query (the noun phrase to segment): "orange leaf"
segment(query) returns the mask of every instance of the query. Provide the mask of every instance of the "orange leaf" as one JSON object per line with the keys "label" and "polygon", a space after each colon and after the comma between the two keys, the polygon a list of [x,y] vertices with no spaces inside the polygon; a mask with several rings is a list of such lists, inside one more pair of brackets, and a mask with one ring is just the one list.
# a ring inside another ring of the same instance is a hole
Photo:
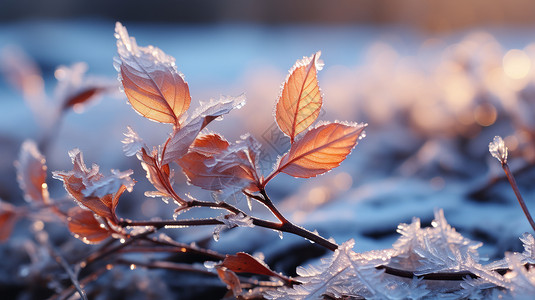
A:
{"label": "orange leaf", "polygon": [[145,196],[152,197],[162,197],[164,201],[171,198],[183,204],[186,203],[175,192],[172,186],[173,173],[168,164],[162,165],[158,157],[158,152],[154,149],[150,156],[143,147],[140,156],[142,166],[147,173],[146,177],[156,189],[156,191],[145,192]]}
{"label": "orange leaf", "polygon": [[48,203],[48,190],[46,182],[46,172],[47,168],[45,164],[46,162],[45,158],[39,151],[36,144],[32,141],[27,140],[22,145],[18,161],[15,162],[15,166],[17,170],[17,180],[21,189],[24,191],[24,197],[27,202],[41,202]]}
{"label": "orange leaf", "polygon": [[170,123],[179,128],[180,117],[189,107],[191,99],[188,86],[182,74],[177,71],[174,58],[165,54],[162,50],[152,46],[144,47],[139,47],[133,37],[129,37],[127,29],[117,21],[115,36],[117,40],[117,45],[119,57],[116,61],[116,67],[120,74],[120,80],[123,85],[124,91],[132,107],[141,115],[151,120],[164,123]]}
{"label": "orange leaf", "polygon": [[164,152],[162,156],[162,164],[167,164],[180,158],[189,151],[188,149],[202,129],[208,125],[209,123],[236,108],[239,108],[244,105],[246,96],[242,95],[238,97],[222,97],[218,100],[211,100],[209,103],[203,104],[193,113],[192,117],[179,128],[176,128],[165,144],[164,148]]}
{"label": "orange leaf", "polygon": [[220,265],[221,265],[237,273],[249,273],[263,275],[272,276],[280,278],[286,281],[288,278],[284,277],[279,274],[274,272],[267,266],[256,258],[248,254],[243,252],[239,252],[234,255],[227,255],[223,261]]}
{"label": "orange leaf", "polygon": [[282,157],[276,172],[282,172],[295,177],[307,178],[316,176],[324,173],[340,165],[340,164],[357,144],[359,138],[363,137],[363,131],[367,124],[353,124],[328,123],[319,125],[315,128],[310,130],[299,140],[292,144],[289,152]]}
{"label": "orange leaf", "polygon": [[318,61],[321,52],[318,52],[310,57],[306,57],[296,62],[285,82],[277,103],[275,115],[277,123],[282,132],[289,136],[293,144],[297,135],[309,127],[317,118],[320,112],[322,102],[322,98],[317,79],[317,71],[322,68]]}
{"label": "orange leaf", "polygon": [[176,162],[182,167],[189,182],[204,189],[215,191],[219,191],[231,188],[241,189],[245,188],[253,191],[257,191],[258,174],[257,176],[255,165],[257,147],[256,141],[249,137],[237,144],[231,145],[219,135],[215,134],[199,136],[195,141],[187,154]]}
{"label": "orange leaf", "polygon": [[92,168],[88,169],[84,162],[82,154],[79,149],[74,149],[68,152],[73,164],[73,170],[69,171],[59,171],[53,172],[53,177],[64,182],[64,186],[68,193],[78,202],[100,216],[108,219],[113,222],[117,221],[115,210],[119,198],[125,190],[132,191],[134,182],[129,176],[134,172],[131,170],[120,172],[112,169],[112,176],[105,176],[99,172],[98,165],[93,164]]}
{"label": "orange leaf", "polygon": [[5,242],[9,237],[14,228],[14,226],[18,218],[16,211],[14,206],[6,202],[0,200],[0,242]]}
{"label": "orange leaf", "polygon": [[73,233],[75,237],[83,241],[84,243],[89,244],[97,243],[105,239],[111,235],[113,231],[105,226],[101,226],[101,223],[96,219],[94,214],[92,211],[84,209],[80,207],[76,206],[69,209],[68,214],[68,226],[69,230]]}
{"label": "orange leaf", "polygon": [[227,287],[232,293],[236,299],[242,292],[242,290],[240,281],[237,275],[232,271],[227,269],[227,268],[219,266],[216,266],[216,270],[219,277],[227,286]]}

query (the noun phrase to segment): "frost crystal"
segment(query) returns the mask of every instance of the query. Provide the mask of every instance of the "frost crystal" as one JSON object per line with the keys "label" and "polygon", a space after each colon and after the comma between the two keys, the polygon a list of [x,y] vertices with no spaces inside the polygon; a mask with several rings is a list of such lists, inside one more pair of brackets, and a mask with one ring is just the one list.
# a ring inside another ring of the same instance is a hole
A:
{"label": "frost crystal", "polygon": [[123,152],[124,150],[126,156],[131,156],[135,155],[140,152],[144,145],[142,138],[140,138],[138,134],[129,126],[127,126],[127,131],[128,132],[124,133],[125,138],[121,141],[124,145],[123,146]]}
{"label": "frost crystal", "polygon": [[220,233],[223,230],[228,229],[236,227],[254,227],[253,220],[249,216],[245,216],[242,212],[238,214],[222,215],[215,218],[225,224],[216,226],[213,233],[213,239],[218,242]]}
{"label": "frost crystal", "polygon": [[500,163],[505,164],[507,163],[508,151],[508,150],[503,140],[500,136],[495,136],[493,140],[489,145],[489,151],[493,157],[494,157],[500,161]]}

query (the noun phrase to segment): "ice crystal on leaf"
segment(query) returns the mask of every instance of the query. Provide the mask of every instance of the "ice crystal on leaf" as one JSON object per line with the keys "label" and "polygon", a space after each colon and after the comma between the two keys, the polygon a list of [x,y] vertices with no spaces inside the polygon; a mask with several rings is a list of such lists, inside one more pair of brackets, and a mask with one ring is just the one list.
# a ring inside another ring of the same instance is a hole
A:
{"label": "ice crystal on leaf", "polygon": [[90,170],[85,165],[81,151],[76,148],[68,152],[73,164],[73,170],[69,171],[57,171],[53,172],[53,177],[64,182],[64,187],[69,193],[82,207],[86,207],[102,217],[111,219],[115,219],[115,210],[120,196],[125,190],[132,191],[134,182],[130,176],[134,173],[131,169],[123,172],[112,170],[112,176],[105,176],[99,172],[99,165],[93,164]]}
{"label": "ice crystal on leaf", "polygon": [[181,122],[181,127],[175,129],[170,138],[166,143],[164,147],[165,149],[163,156],[162,164],[166,164],[179,159],[185,154],[187,153],[188,149],[202,129],[206,127],[209,123],[234,109],[238,109],[245,104],[245,96],[243,95],[237,97],[222,97],[218,100],[211,100],[207,103],[201,103],[201,107],[199,107],[187,121]]}
{"label": "ice crystal on leaf", "polygon": [[252,136],[248,135],[242,136],[241,140],[233,144],[229,143],[219,135],[215,134],[209,134],[198,137],[187,154],[182,157],[178,162],[187,177],[189,182],[204,189],[229,195],[237,191],[244,189],[254,192],[258,190],[257,186],[259,181],[259,176],[257,172],[257,168],[260,152],[260,145]]}
{"label": "ice crystal on leaf", "polygon": [[116,28],[117,48],[119,57],[115,59],[115,66],[119,73],[119,78],[130,103],[139,114],[153,121],[172,124],[178,127],[180,118],[189,107],[191,99],[188,86],[182,74],[177,71],[174,58],[166,54],[158,48],[152,46],[138,47],[134,38],[129,36],[126,28],[117,21]]}
{"label": "ice crystal on leaf", "polygon": [[123,152],[124,150],[126,156],[130,156],[137,155],[145,145],[142,138],[129,126],[127,126],[127,131],[128,132],[124,133],[125,138],[122,140],[123,146]]}

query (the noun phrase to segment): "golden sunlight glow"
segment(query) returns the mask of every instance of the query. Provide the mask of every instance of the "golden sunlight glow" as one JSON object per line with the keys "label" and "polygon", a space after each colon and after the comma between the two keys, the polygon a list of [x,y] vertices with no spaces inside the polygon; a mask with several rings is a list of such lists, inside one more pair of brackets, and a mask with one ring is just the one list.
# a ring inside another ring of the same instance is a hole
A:
{"label": "golden sunlight glow", "polygon": [[517,49],[512,49],[507,52],[503,58],[503,69],[505,74],[512,79],[522,79],[526,77],[529,73],[531,68],[531,61],[528,55],[524,51]]}

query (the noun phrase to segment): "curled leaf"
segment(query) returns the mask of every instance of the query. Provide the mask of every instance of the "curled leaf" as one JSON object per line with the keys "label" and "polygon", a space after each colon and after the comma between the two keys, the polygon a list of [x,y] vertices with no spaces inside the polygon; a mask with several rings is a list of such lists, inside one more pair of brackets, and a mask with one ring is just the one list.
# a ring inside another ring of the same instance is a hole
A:
{"label": "curled leaf", "polygon": [[187,176],[189,182],[204,189],[215,191],[221,191],[227,189],[247,189],[254,192],[258,190],[259,177],[256,170],[259,148],[258,142],[249,136],[244,136],[241,141],[233,145],[231,145],[219,135],[216,134],[200,135],[192,145],[189,152],[180,159],[178,163],[183,169],[184,174]]}
{"label": "curled leaf", "polygon": [[322,101],[322,96],[319,87],[317,77],[317,71],[321,69],[322,65],[317,62],[321,53],[320,51],[310,57],[306,57],[296,62],[285,82],[280,96],[277,102],[275,114],[276,120],[279,127],[286,135],[290,137],[292,144],[297,135],[307,129],[318,117],[321,109]]}
{"label": "curled leaf", "polygon": [[116,170],[112,170],[112,176],[105,176],[99,172],[99,166],[94,164],[89,170],[84,163],[82,154],[79,149],[74,149],[68,152],[73,164],[73,170],[69,171],[59,171],[53,172],[53,178],[64,181],[64,186],[68,193],[81,205],[88,208],[98,215],[116,222],[115,211],[119,198],[125,190],[132,191],[134,182],[129,176],[134,172],[130,170],[122,172]]}
{"label": "curled leaf", "polygon": [[87,244],[91,244],[98,243],[103,240],[110,236],[114,232],[104,224],[102,224],[96,219],[94,213],[91,211],[77,206],[70,209],[69,208],[67,221],[68,223],[68,227],[75,237],[81,240]]}
{"label": "curled leaf", "polygon": [[276,172],[282,172],[295,177],[307,178],[316,176],[324,173],[338,166],[347,156],[356,145],[363,134],[366,124],[358,124],[354,123],[348,124],[334,123],[321,124],[307,132],[301,139],[292,144],[290,150],[280,160]]}
{"label": "curled leaf", "polygon": [[149,197],[161,197],[166,203],[168,199],[173,199],[181,204],[185,204],[185,201],[176,194],[172,186],[173,184],[172,179],[174,175],[168,164],[162,164],[160,161],[158,151],[153,150],[150,155],[146,152],[145,148],[141,148],[141,153],[138,157],[140,158],[142,166],[147,173],[146,177],[156,189],[156,191],[145,192],[145,195]]}
{"label": "curled leaf", "polygon": [[11,234],[14,228],[15,224],[19,217],[16,211],[14,206],[4,201],[0,200],[0,243],[7,241]]}
{"label": "curled leaf", "polygon": [[48,188],[46,182],[47,170],[45,157],[40,153],[35,142],[28,140],[22,144],[18,161],[15,162],[15,166],[17,171],[17,180],[21,189],[24,191],[24,197],[27,202],[42,202],[47,203],[49,200]]}
{"label": "curled leaf", "polygon": [[189,108],[191,99],[188,86],[182,74],[177,71],[174,58],[166,54],[158,48],[152,46],[144,47],[139,47],[133,37],[129,37],[127,29],[117,21],[115,31],[119,56],[116,60],[116,68],[125,93],[132,107],[141,115],[153,121],[172,124],[178,127],[181,115]]}

